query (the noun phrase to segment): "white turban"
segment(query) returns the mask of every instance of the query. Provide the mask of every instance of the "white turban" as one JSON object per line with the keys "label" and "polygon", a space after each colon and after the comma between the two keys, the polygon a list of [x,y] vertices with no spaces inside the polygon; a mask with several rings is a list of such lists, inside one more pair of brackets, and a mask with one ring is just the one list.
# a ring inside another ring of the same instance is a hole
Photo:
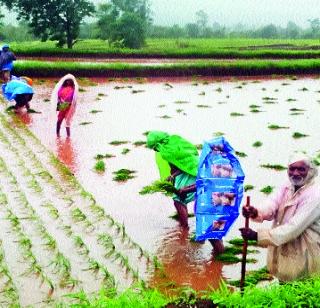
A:
{"label": "white turban", "polygon": [[318,169],[312,158],[304,152],[295,152],[289,157],[288,166],[289,166],[294,163],[300,161],[302,161],[310,168],[304,184],[306,184],[309,182],[318,175]]}

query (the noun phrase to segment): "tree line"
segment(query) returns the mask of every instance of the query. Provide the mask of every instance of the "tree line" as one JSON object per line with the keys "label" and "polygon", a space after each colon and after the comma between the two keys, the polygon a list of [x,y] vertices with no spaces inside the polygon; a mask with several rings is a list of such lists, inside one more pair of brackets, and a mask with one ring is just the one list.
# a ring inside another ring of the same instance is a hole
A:
{"label": "tree line", "polygon": [[[303,39],[320,37],[320,18],[308,20],[310,27],[303,29],[290,20],[284,28],[271,24],[251,29],[240,24],[233,27],[227,27],[216,22],[209,26],[209,16],[202,10],[195,12],[195,22],[188,23],[184,26],[175,25],[171,26],[159,26],[152,23],[150,4],[148,0],[108,0],[96,7],[90,0],[52,0],[48,1],[38,0],[0,0],[0,5],[4,5],[8,9],[16,13],[19,22],[18,26],[4,25],[2,21],[4,16],[0,13],[0,40],[17,41],[39,39],[43,41],[51,40],[56,41],[58,47],[72,48],[79,39],[88,39],[97,38],[105,40],[112,46],[119,48],[125,47],[132,48],[139,48],[144,45],[146,37],[155,38],[230,38],[234,37],[241,38],[274,38]],[[96,21],[89,23],[84,23],[84,17],[94,17]]]}

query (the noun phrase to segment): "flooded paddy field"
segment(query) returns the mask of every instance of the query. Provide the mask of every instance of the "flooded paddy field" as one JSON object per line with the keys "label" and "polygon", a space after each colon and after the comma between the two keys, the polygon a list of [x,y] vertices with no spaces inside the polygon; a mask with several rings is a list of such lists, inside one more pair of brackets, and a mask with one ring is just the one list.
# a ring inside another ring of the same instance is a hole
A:
{"label": "flooded paddy field", "polygon": [[[96,220],[87,199],[70,185],[62,186],[60,191],[45,178],[37,179],[42,185],[43,195],[31,194],[28,190],[32,176],[22,181],[20,185],[32,204],[52,204],[57,210],[64,226],[72,226],[72,235],[81,237],[90,251],[90,263],[68,247],[68,235],[50,215],[56,211],[50,205],[39,207],[37,222],[47,227],[49,234],[59,242],[59,250],[73,265],[68,274],[59,271],[47,274],[53,282],[67,280],[72,287],[72,276],[84,282],[84,289],[90,291],[98,290],[103,278],[99,270],[98,279],[93,283],[95,261],[105,266],[117,279],[117,285],[124,288],[132,282],[138,271],[140,278],[152,285],[162,287],[170,284],[175,287],[186,286],[199,290],[218,287],[220,277],[227,279],[240,279],[240,263],[229,265],[213,260],[210,243],[199,244],[189,240],[195,228],[195,218],[190,218],[190,228],[189,233],[180,229],[177,221],[169,217],[175,212],[171,198],[158,194],[141,196],[138,191],[158,178],[153,152],[135,142],[147,140],[144,133],[151,130],[161,130],[181,135],[195,144],[200,144],[222,133],[236,151],[241,152],[239,159],[246,175],[245,184],[255,186],[244,195],[251,195],[252,205],[258,205],[268,196],[260,190],[268,186],[276,188],[286,179],[286,172],[265,168],[260,165],[286,165],[290,153],[295,150],[306,150],[311,155],[320,149],[318,142],[320,135],[318,120],[320,93],[319,80],[313,77],[263,80],[248,79],[244,80],[180,79],[121,80],[109,81],[100,79],[80,80],[79,100],[71,131],[71,138],[67,140],[63,126],[60,139],[55,136],[56,114],[49,101],[55,80],[35,80],[35,94],[30,106],[42,114],[24,114],[19,116],[37,138],[63,162],[69,167],[86,191],[91,193],[100,207],[118,223],[135,245],[125,246],[116,230],[109,232],[110,219]],[[55,173],[48,159],[42,158],[47,151],[18,127],[15,136],[10,117],[6,116],[1,125],[3,150],[10,158],[19,154],[19,164],[11,167],[9,159],[2,164],[3,179],[1,189],[9,195],[11,190],[18,190],[12,176],[24,179],[26,174],[38,174],[48,169],[55,179]],[[117,241],[115,246],[130,259],[130,266],[135,269],[124,269],[124,263],[117,269],[111,258],[107,263],[103,257],[103,246],[96,247],[96,242],[109,238],[97,236],[107,233]],[[165,277],[156,276],[148,267],[148,258],[154,255],[163,264]],[[123,168],[134,170],[134,178],[122,183],[113,180],[114,172]],[[104,160],[106,168],[105,172],[99,173],[94,170],[97,154],[109,154],[115,156]],[[251,256],[257,259],[257,263],[247,265],[247,269],[259,269],[265,265],[265,250],[260,248],[260,252]],[[238,228],[244,226],[244,220],[240,215],[224,242],[240,236]],[[41,251],[38,264],[46,264],[45,259],[52,257],[42,247],[43,243],[39,240],[35,251]],[[25,303],[34,303],[41,293],[50,293],[50,285],[31,299],[21,290]],[[31,227],[24,232],[31,238],[38,239],[38,229]],[[5,252],[13,250],[9,240],[2,239]],[[9,208],[13,215],[24,218],[25,209],[14,212],[14,208]],[[31,155],[34,151],[41,157],[42,166]],[[19,261],[18,256],[13,256],[10,268]],[[32,281],[32,277],[18,283],[23,286]],[[24,139],[29,148],[25,149],[19,136]],[[78,224],[83,217],[77,209],[82,211],[87,219]],[[193,204],[188,204],[189,213],[193,213]],[[6,129],[11,137],[6,143]],[[1,212],[2,219],[11,213]],[[10,229],[9,222],[1,228]],[[123,141],[118,145],[113,145],[114,141]],[[57,177],[57,185],[63,182]],[[24,228],[29,228],[22,219]],[[147,252],[139,257],[140,251]],[[83,271],[91,266],[93,270]],[[252,224],[253,229],[259,224]]]}

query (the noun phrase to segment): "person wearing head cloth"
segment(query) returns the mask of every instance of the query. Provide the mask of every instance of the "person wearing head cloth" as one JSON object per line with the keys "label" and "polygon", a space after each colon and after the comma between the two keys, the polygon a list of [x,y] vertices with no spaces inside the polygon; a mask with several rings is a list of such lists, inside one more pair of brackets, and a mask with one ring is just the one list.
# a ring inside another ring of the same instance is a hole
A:
{"label": "person wearing head cloth", "polygon": [[243,239],[256,240],[259,246],[268,247],[267,265],[268,271],[275,276],[281,281],[289,281],[314,275],[320,274],[320,187],[318,177],[318,170],[312,159],[305,154],[301,152],[292,155],[288,163],[288,180],[273,197],[269,199],[263,204],[256,208],[252,206],[243,208],[242,212],[245,217],[249,217],[256,222],[262,222],[266,220],[274,222],[270,228],[266,228],[258,229],[257,232],[249,228],[240,228]]}
{"label": "person wearing head cloth", "polygon": [[71,74],[67,74],[59,80],[54,89],[51,96],[51,106],[58,112],[57,116],[56,131],[57,137],[60,137],[60,130],[63,120],[65,120],[67,136],[70,137],[71,132],[70,128],[72,119],[76,109],[77,100],[79,87],[75,77]]}
{"label": "person wearing head cloth", "polygon": [[0,65],[2,73],[3,80],[5,83],[9,81],[10,80],[11,72],[13,69],[13,61],[17,60],[14,54],[14,53],[9,50],[9,46],[8,44],[4,44],[2,47],[1,53],[0,56]]}
{"label": "person wearing head cloth", "polygon": [[169,135],[168,133],[160,131],[150,131],[147,136],[147,147],[156,151],[156,160],[159,170],[161,179],[171,181],[179,192],[173,196],[174,205],[177,211],[180,224],[184,228],[188,228],[188,215],[187,204],[194,200],[196,188],[195,184],[199,158],[197,148],[187,140],[177,135]]}

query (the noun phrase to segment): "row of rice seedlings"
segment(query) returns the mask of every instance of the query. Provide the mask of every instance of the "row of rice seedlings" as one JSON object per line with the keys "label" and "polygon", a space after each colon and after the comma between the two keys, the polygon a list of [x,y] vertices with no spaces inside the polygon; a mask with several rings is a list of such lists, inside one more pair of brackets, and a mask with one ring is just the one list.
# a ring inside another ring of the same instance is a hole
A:
{"label": "row of rice seedlings", "polygon": [[279,171],[285,170],[287,169],[286,167],[279,164],[261,164],[260,166],[263,168],[273,169]]}
{"label": "row of rice seedlings", "polygon": [[[70,270],[70,266],[67,266],[69,261],[63,256],[61,252],[57,251],[57,244],[54,238],[49,234],[44,226],[42,221],[40,217],[36,214],[34,210],[28,202],[24,193],[17,186],[17,190],[23,202],[23,206],[27,208],[32,209],[33,217],[37,224],[37,230],[42,239],[45,240],[44,246],[51,250],[56,251],[56,259],[61,263],[56,263],[56,265],[62,266],[62,269],[59,270],[62,276],[61,282],[62,281],[61,285],[74,287],[77,281],[71,277]],[[23,233],[20,228],[19,236],[20,235],[18,243],[24,250],[24,255],[29,257],[33,259],[32,264],[25,274],[34,273],[42,278],[41,279],[49,284],[51,293],[53,292],[54,288],[53,284],[49,278],[45,274],[39,265],[35,262],[35,258],[31,250],[32,244],[30,239],[26,237]],[[20,226],[19,218],[11,212],[9,218],[12,222],[15,227]],[[55,264],[54,259],[50,264]],[[68,283],[65,282],[68,281]]]}
{"label": "row of rice seedlings", "polygon": [[2,242],[0,239],[0,277],[6,280],[1,290],[1,293],[5,299],[6,300],[2,302],[2,304],[10,306],[19,306],[19,297],[17,288],[12,278],[8,267],[6,263],[4,250],[3,249]]}
{"label": "row of rice seedlings", "polygon": [[[69,170],[50,152],[43,146],[37,137],[35,137],[33,133],[27,129],[23,123],[18,123],[20,128],[23,129],[24,133],[31,138],[49,154],[52,162],[54,166],[56,166],[58,170],[66,176],[67,176],[74,188],[79,189],[82,197],[90,200],[92,204],[88,207],[92,213],[97,214],[97,212],[101,220],[106,218],[109,222],[109,226],[114,226],[116,222],[111,216],[105,213],[103,207],[97,206],[94,198],[91,193],[86,192],[78,182],[73,176]],[[150,254],[146,250],[142,249],[140,245],[131,240],[129,236],[126,235],[128,241],[132,247],[139,250],[141,257],[145,257],[148,262],[150,262],[151,258]],[[54,183],[59,187],[60,183],[51,176],[50,177],[50,181]],[[66,232],[71,233],[70,227],[64,225]],[[45,170],[42,164],[40,163],[42,170]],[[121,226],[120,228],[118,224],[117,230],[121,230]],[[5,118],[0,116],[4,122]],[[22,138],[20,135],[16,137]]]}

